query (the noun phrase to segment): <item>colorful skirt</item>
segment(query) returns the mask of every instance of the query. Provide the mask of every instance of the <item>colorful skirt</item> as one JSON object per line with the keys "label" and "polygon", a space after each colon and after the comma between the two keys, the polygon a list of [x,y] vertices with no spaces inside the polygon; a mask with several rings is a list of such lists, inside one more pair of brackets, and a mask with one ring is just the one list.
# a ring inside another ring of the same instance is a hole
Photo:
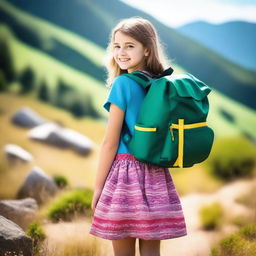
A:
{"label": "colorful skirt", "polygon": [[160,240],[180,237],[187,235],[185,222],[181,203],[168,168],[161,167],[141,162],[137,160],[130,154],[126,153],[116,155],[106,180],[102,193],[96,206],[90,231],[90,234],[106,239],[115,240],[131,237],[147,240]]}

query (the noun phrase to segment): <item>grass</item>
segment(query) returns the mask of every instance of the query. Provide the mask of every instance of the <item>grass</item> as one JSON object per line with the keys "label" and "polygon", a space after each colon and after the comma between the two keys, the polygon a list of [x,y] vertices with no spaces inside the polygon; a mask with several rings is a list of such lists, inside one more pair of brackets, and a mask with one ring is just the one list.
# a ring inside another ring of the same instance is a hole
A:
{"label": "grass", "polygon": [[[73,241],[68,241],[60,247],[58,247],[58,249],[45,249],[45,252],[40,253],[35,255],[36,256],[103,256],[107,255],[107,252],[102,250],[98,240],[94,239],[86,239],[82,240],[75,237],[71,240]],[[47,244],[46,247],[47,248]]]}
{"label": "grass", "polygon": [[87,58],[98,66],[102,66],[102,62],[104,54],[104,49],[103,49],[94,43],[88,40],[87,39],[48,21],[41,19],[38,17],[21,10],[17,8],[5,1],[0,1],[0,7],[8,11],[8,13],[12,15],[14,19],[15,19],[20,23],[27,27],[32,31],[37,34],[39,33],[41,38],[45,45],[45,47],[50,46],[53,39],[60,41],[64,44],[68,45],[71,49],[75,49],[79,53]]}
{"label": "grass", "polygon": [[[19,96],[12,93],[1,93],[0,96],[0,148],[9,143],[14,143],[19,145],[30,152],[35,157],[35,161],[30,164],[19,164],[15,166],[10,166],[6,161],[4,154],[0,155],[0,198],[13,198],[22,181],[29,171],[35,165],[40,166],[48,175],[62,174],[67,178],[71,187],[78,186],[84,186],[93,189],[97,166],[99,147],[105,132],[105,122],[96,120],[89,118],[85,118],[78,120],[73,117],[68,112],[34,99],[31,95],[27,95]],[[86,158],[79,155],[70,150],[63,150],[27,139],[27,134],[29,130],[15,126],[10,121],[12,115],[23,106],[27,106],[35,110],[38,114],[47,119],[57,121],[61,123],[66,127],[73,129],[92,139],[96,145],[95,150]],[[170,170],[178,191],[182,195],[193,192],[208,192],[215,191],[225,183],[211,176],[205,169],[205,162],[190,168],[186,168],[180,169],[174,168]],[[7,183],[12,184],[12,186],[6,186]]]}
{"label": "grass", "polygon": [[204,164],[197,164],[190,168],[171,168],[170,171],[171,174],[178,192],[181,195],[192,193],[200,192],[204,193],[216,191],[219,188],[224,184],[224,182],[214,177],[206,171],[205,166]]}
{"label": "grass", "polygon": [[92,199],[92,191],[91,191],[87,189],[81,189],[77,190],[73,190],[65,192],[58,196],[51,204],[47,212],[47,215],[52,221],[57,222],[61,220],[67,221],[71,221],[73,217],[74,217],[78,214],[84,214],[86,210],[86,209],[90,209],[90,207]]}
{"label": "grass", "polygon": [[[33,163],[22,163],[15,165],[10,165],[3,154],[0,154],[0,199],[9,199],[14,198],[17,191],[23,180],[33,166],[38,166],[44,170],[48,175],[63,174],[69,181],[71,187],[79,186],[86,187],[93,189],[96,172],[99,146],[102,140],[105,129],[105,122],[99,121],[89,118],[85,118],[78,120],[73,117],[67,112],[38,101],[28,96],[19,97],[10,93],[0,93],[0,109],[2,110],[0,116],[0,146],[2,153],[4,145],[11,143],[17,144],[32,154],[35,159]],[[27,134],[29,130],[16,126],[10,122],[11,117],[21,106],[28,106],[34,110],[40,115],[47,119],[51,120],[60,121],[66,127],[73,129],[90,138],[95,144],[95,149],[89,156],[85,157],[78,154],[68,149],[61,149],[34,141],[28,139]],[[8,186],[5,184],[12,184],[12,186]]]}
{"label": "grass", "polygon": [[224,213],[222,207],[220,203],[216,202],[209,205],[205,205],[200,208],[199,212],[201,223],[202,228],[206,230],[213,230],[219,228]]}
{"label": "grass", "polygon": [[244,227],[243,227],[237,232],[231,235],[226,237],[221,240],[218,247],[212,249],[212,251],[211,256],[252,256],[256,255],[256,224],[250,224]]}
{"label": "grass", "polygon": [[[233,136],[238,135],[242,133],[246,133],[252,137],[252,138],[256,139],[256,111],[247,107],[240,103],[214,90],[210,93],[209,97],[210,105],[210,110],[208,118],[208,122],[211,127],[213,127],[216,136],[221,137]],[[222,108],[234,118],[234,122],[231,122],[222,116],[221,112]]]}
{"label": "grass", "polygon": [[[35,92],[38,91],[40,83],[44,78],[49,86],[51,102],[53,101],[55,96],[56,88],[58,84],[60,78],[67,84],[71,86],[75,89],[79,91],[81,96],[90,95],[92,99],[96,110],[102,115],[106,115],[106,111],[101,107],[101,103],[104,102],[108,92],[106,88],[97,80],[92,77],[69,66],[51,57],[46,54],[27,45],[18,40],[14,37],[10,31],[7,26],[0,25],[0,34],[6,35],[4,36],[8,38],[9,45],[11,52],[15,69],[17,74],[19,74],[27,67],[31,67],[35,74],[35,86],[36,88],[34,94],[31,95],[35,98]],[[10,86],[15,87],[16,83]]]}

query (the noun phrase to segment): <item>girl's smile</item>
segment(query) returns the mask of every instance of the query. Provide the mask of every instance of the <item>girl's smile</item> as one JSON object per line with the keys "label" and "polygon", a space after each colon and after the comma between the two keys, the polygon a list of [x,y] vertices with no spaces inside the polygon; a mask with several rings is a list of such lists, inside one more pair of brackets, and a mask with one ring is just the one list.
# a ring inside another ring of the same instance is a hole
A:
{"label": "girl's smile", "polygon": [[145,58],[148,54],[148,52],[146,48],[138,41],[131,37],[119,31],[118,30],[115,34],[114,41],[114,58],[119,67],[123,70],[127,70],[129,73],[134,71],[137,70],[142,70],[144,67],[144,62]]}

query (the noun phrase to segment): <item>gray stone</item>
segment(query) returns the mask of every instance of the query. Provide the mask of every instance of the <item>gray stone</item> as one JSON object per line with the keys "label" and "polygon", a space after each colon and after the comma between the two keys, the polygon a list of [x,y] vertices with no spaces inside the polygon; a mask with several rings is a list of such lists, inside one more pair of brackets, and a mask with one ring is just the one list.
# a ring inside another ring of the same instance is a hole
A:
{"label": "gray stone", "polygon": [[42,204],[46,202],[50,197],[54,196],[57,191],[57,186],[52,178],[47,175],[42,169],[36,166],[29,172],[29,173],[25,179],[24,183],[21,186],[17,194],[17,198],[20,199],[28,197],[32,197],[36,200],[38,204]]}
{"label": "gray stone", "polygon": [[26,199],[16,200],[1,200],[0,203],[0,215],[1,215],[17,224],[18,225],[24,230],[26,230],[31,222],[35,219],[36,213],[38,206],[36,200],[32,198],[24,198]]}
{"label": "gray stone", "polygon": [[14,144],[6,144],[4,148],[4,152],[8,161],[12,163],[13,162],[21,161],[22,162],[29,162],[33,161],[33,156],[28,152],[19,146]]}
{"label": "gray stone", "polygon": [[2,216],[0,216],[0,255],[2,256],[7,255],[32,256],[32,248],[33,244],[32,239],[28,237],[25,233],[18,225]]}
{"label": "gray stone", "polygon": [[38,115],[38,114],[28,107],[23,107],[17,111],[13,116],[11,120],[13,123],[19,126],[26,127],[34,127],[43,123],[47,122],[48,121],[44,119]]}
{"label": "gray stone", "polygon": [[52,123],[45,123],[30,130],[28,134],[29,138],[43,142],[52,145],[62,148],[70,148],[74,150],[76,152],[82,155],[86,155],[90,153],[94,147],[95,146],[94,142],[87,137],[73,130],[67,128],[63,128],[56,124]]}

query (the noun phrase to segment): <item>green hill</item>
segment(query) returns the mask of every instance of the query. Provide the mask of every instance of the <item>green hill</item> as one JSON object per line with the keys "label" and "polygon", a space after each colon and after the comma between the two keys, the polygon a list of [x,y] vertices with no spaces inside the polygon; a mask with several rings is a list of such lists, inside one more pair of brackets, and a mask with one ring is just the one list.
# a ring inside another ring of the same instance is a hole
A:
{"label": "green hill", "polygon": [[8,0],[12,3],[26,11],[82,36],[105,48],[111,28],[119,19],[138,15],[150,19],[157,29],[165,45],[170,58],[175,60],[175,63],[192,73],[207,83],[212,87],[232,98],[252,108],[256,108],[256,102],[254,96],[256,93],[256,73],[243,68],[229,61],[185,36],[181,35],[179,32],[164,25],[148,15],[127,5],[122,2],[113,0],[105,1],[101,0],[89,1],[80,1],[76,0],[68,2],[61,0],[52,4],[50,0],[40,1],[32,1]]}
{"label": "green hill", "polygon": [[[38,91],[39,87],[41,81],[46,80],[48,86],[50,91],[50,100],[53,104],[58,96],[56,93],[56,88],[60,79],[77,91],[77,95],[79,95],[81,101],[85,102],[88,97],[92,100],[94,108],[101,114],[99,115],[107,116],[101,105],[107,95],[107,91],[99,81],[94,78],[71,67],[49,56],[48,55],[29,46],[16,39],[7,26],[0,25],[0,34],[5,36],[5,38],[8,42],[13,59],[14,67],[18,75],[26,68],[30,66],[35,74],[36,79],[35,84],[36,88],[34,94]],[[15,83],[11,85],[11,89],[17,85]]]}
{"label": "green hill", "polygon": [[[178,31],[202,44],[220,54],[231,61],[252,70],[256,71],[256,53],[255,49],[256,41],[256,24],[248,22],[242,21],[233,21],[220,24],[213,24],[206,22],[201,21],[199,22],[193,22],[185,25],[178,28]],[[245,45],[247,47],[240,47]]]}

